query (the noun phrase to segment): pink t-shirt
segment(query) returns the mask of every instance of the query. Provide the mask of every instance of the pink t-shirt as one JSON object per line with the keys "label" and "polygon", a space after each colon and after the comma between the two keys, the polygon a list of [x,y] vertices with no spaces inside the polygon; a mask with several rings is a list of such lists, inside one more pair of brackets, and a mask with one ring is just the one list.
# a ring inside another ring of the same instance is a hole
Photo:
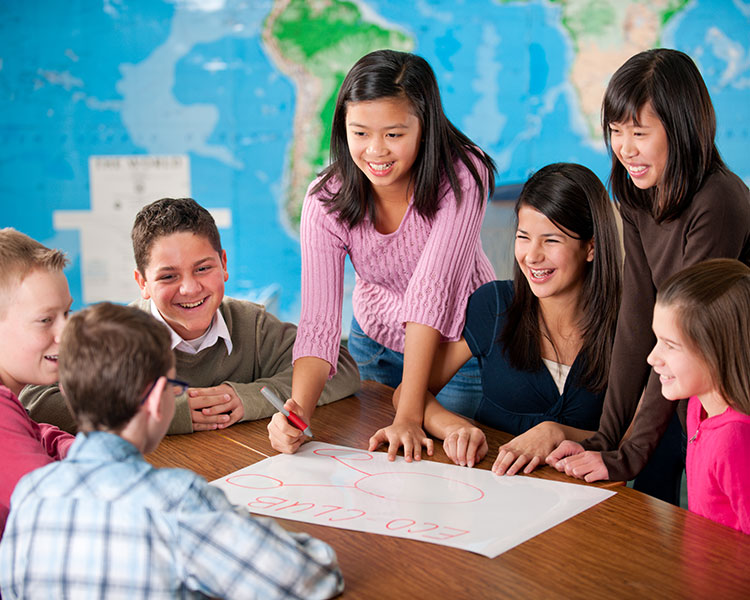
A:
{"label": "pink t-shirt", "polygon": [[32,420],[16,397],[7,387],[0,385],[0,536],[2,535],[9,510],[11,495],[17,482],[27,473],[53,461],[62,459],[66,454],[75,437],[48,424],[38,424]]}
{"label": "pink t-shirt", "polygon": [[708,418],[698,398],[693,396],[688,403],[687,425],[688,443],[686,465],[689,510],[750,535],[750,417],[729,407],[721,414]]}
{"label": "pink t-shirt", "polygon": [[[293,359],[314,355],[332,364],[331,375],[335,374],[340,342],[345,257],[348,253],[356,273],[353,303],[354,315],[366,335],[394,351],[404,352],[405,322],[414,322],[430,326],[440,332],[444,341],[459,339],[464,325],[466,304],[471,293],[483,284],[495,278],[494,271],[481,246],[480,232],[487,201],[478,199],[478,186],[465,165],[457,160],[456,168],[463,194],[460,206],[450,187],[440,203],[438,211],[431,222],[419,215],[411,200],[398,230],[386,235],[379,233],[368,218],[352,229],[340,222],[310,190],[316,182],[311,183],[303,208],[300,233],[302,250],[302,306]],[[481,174],[485,167],[474,161]]]}

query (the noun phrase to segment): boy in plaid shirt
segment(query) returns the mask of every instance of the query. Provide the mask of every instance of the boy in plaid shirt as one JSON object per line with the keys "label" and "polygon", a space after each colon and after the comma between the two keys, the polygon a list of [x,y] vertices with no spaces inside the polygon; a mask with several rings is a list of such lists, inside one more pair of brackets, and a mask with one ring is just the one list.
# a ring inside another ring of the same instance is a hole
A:
{"label": "boy in plaid shirt", "polygon": [[160,598],[216,596],[224,598],[330,598],[343,591],[343,580],[333,551],[328,545],[305,534],[289,533],[271,520],[253,518],[230,504],[223,492],[192,472],[180,469],[154,469],[142,456],[156,448],[165,434],[174,413],[175,395],[185,384],[176,380],[168,329],[142,310],[103,302],[74,315],[66,326],[61,341],[59,365],[61,386],[80,431],[65,460],[31,472],[20,481],[11,499],[11,511],[0,549],[0,587],[4,598],[102,597],[111,598]]}

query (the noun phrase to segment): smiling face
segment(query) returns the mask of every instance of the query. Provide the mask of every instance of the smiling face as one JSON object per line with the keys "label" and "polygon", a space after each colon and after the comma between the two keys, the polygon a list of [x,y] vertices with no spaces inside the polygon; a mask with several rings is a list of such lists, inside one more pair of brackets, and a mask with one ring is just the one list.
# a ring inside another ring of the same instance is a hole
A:
{"label": "smiling face", "polygon": [[164,319],[176,333],[186,340],[191,340],[201,336],[207,331],[224,296],[224,282],[228,279],[225,250],[220,254],[214,249],[206,237],[187,232],[177,232],[160,237],[153,243],[144,275],[135,270],[135,276],[144,299],[151,299]]}
{"label": "smiling face", "polygon": [[52,384],[58,380],[58,353],[60,337],[72,303],[66,278],[62,271],[49,271],[45,269],[35,269],[28,274],[10,295],[0,318],[0,381],[17,395],[26,384]]}
{"label": "smiling face", "polygon": [[385,98],[371,101],[353,102],[348,104],[346,114],[347,143],[352,160],[367,177],[377,198],[408,200],[410,173],[420,149],[421,125],[408,100],[404,98]]}
{"label": "smiling face", "polygon": [[717,396],[708,367],[701,357],[693,351],[678,325],[677,312],[674,306],[665,306],[657,302],[654,309],[652,326],[657,341],[647,360],[659,376],[664,398],[672,400],[680,400],[694,396],[698,396],[706,407],[704,400]]}
{"label": "smiling face", "polygon": [[645,104],[638,114],[638,124],[632,121],[624,123],[609,123],[610,139],[612,150],[618,159],[628,172],[634,185],[641,189],[647,189],[659,185],[665,172],[668,158],[668,142],[666,130],[649,102]]}
{"label": "smiling face", "polygon": [[515,258],[532,291],[539,299],[568,297],[577,303],[582,288],[586,263],[594,260],[594,240],[584,241],[573,238],[570,233],[561,229],[540,212],[528,206],[522,206],[518,213],[518,225],[515,241]]}

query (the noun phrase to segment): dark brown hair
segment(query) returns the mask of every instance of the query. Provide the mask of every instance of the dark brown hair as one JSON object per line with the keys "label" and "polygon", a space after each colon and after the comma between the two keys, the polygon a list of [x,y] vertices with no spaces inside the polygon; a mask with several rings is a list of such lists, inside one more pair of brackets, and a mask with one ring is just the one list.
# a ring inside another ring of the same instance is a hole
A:
{"label": "dark brown hair", "polygon": [[136,266],[141,275],[145,277],[145,272],[150,260],[150,253],[154,243],[160,237],[179,232],[188,232],[206,238],[217,253],[221,254],[222,249],[220,235],[212,215],[194,200],[190,198],[162,198],[143,207],[136,215],[131,235]]}
{"label": "dark brown hair", "polygon": [[81,431],[100,430],[120,431],[138,411],[144,394],[150,385],[160,377],[165,376],[174,364],[170,334],[167,328],[148,313],[135,307],[123,306],[105,302],[94,305],[72,315],[63,330],[59,354],[59,376],[64,395]]}
{"label": "dark brown hair", "polygon": [[709,370],[715,387],[732,407],[745,414],[750,414],[750,362],[748,353],[750,348],[750,267],[737,260],[724,258],[707,260],[682,270],[670,277],[658,292],[656,301],[659,305],[674,307],[677,314],[677,324],[690,348],[702,358]]}
{"label": "dark brown hair", "polygon": [[[614,73],[606,89],[601,112],[604,137],[612,162],[609,181],[615,199],[626,206],[648,210],[659,223],[677,218],[690,202],[709,174],[726,168],[715,145],[716,119],[709,93],[697,67],[688,55],[676,50],[661,48],[644,51],[633,56]],[[627,171],[612,151],[610,124],[632,122],[638,125],[638,114],[648,102],[664,127],[668,142],[668,156],[661,182],[649,189],[641,190],[631,182]]]}
{"label": "dark brown hair", "polygon": [[[462,201],[462,191],[454,163],[458,160],[464,163],[479,187],[480,195],[475,201],[483,202],[494,189],[494,162],[452,124],[444,114],[437,81],[430,65],[422,58],[414,54],[388,50],[378,50],[359,59],[346,76],[338,94],[333,118],[330,149],[330,164],[321,174],[321,178],[312,189],[313,193],[324,192],[323,200],[338,217],[339,221],[352,228],[368,216],[375,222],[375,206],[369,181],[352,160],[348,148],[346,126],[347,106],[351,103],[389,98],[406,98],[422,127],[422,141],[411,172],[414,189],[414,207],[421,216],[431,219],[437,211],[442,198],[451,188],[458,202]],[[333,180],[341,183],[340,188],[334,192],[329,185]],[[476,164],[485,172],[480,174]]]}
{"label": "dark brown hair", "polygon": [[[559,228],[573,233],[582,243],[594,239],[594,257],[592,262],[586,264],[581,295],[582,320],[580,327],[582,342],[581,353],[585,360],[586,370],[581,376],[581,384],[596,394],[606,388],[621,292],[621,253],[614,215],[614,210],[605,188],[595,174],[584,166],[568,163],[555,163],[544,167],[535,173],[525,184],[515,206],[516,220],[521,207],[528,207],[540,212]],[[545,333],[540,323],[539,302],[531,290],[527,280],[516,261],[514,268],[514,298],[506,313],[506,322],[499,339],[512,366],[520,370],[535,371],[542,367],[541,340]]]}

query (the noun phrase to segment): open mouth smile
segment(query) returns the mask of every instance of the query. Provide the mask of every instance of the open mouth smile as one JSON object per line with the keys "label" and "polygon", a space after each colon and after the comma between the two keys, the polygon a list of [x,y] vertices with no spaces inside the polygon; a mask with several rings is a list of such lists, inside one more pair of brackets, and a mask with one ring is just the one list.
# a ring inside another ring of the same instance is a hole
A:
{"label": "open mouth smile", "polygon": [[178,306],[185,309],[192,309],[196,308],[200,306],[205,302],[206,298],[204,298],[200,300],[195,302],[189,303],[178,303]]}
{"label": "open mouth smile", "polygon": [[554,273],[555,269],[535,269],[529,268],[529,272],[531,276],[531,279],[537,282],[545,281]]}
{"label": "open mouth smile", "polygon": [[376,163],[368,162],[367,164],[370,170],[374,175],[378,176],[382,176],[388,174],[396,161],[392,161],[390,162],[380,163]]}

